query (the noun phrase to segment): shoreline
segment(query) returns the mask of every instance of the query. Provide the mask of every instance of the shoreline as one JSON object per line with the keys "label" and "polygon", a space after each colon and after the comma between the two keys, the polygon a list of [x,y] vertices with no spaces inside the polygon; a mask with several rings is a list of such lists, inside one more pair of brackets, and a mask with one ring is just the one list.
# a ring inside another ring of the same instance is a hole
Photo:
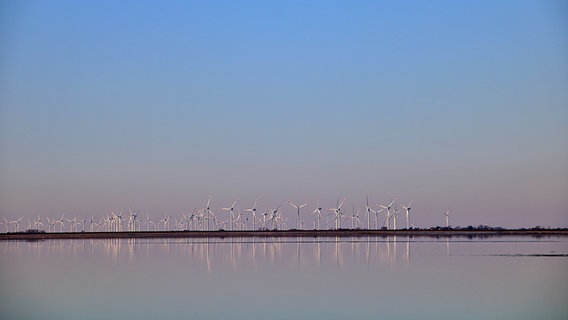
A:
{"label": "shoreline", "polygon": [[362,237],[375,236],[382,237],[397,236],[420,237],[472,237],[531,236],[535,237],[558,236],[568,236],[568,229],[513,229],[491,230],[368,230],[360,229],[354,230],[350,229],[330,230],[269,230],[247,231],[226,231],[222,230],[212,231],[134,231],[112,232],[77,232],[49,233],[45,232],[29,233],[24,232],[14,233],[0,233],[0,241],[25,240],[78,239],[122,239],[167,238],[241,238],[245,237],[256,238],[279,238],[298,237],[309,238],[332,237]]}

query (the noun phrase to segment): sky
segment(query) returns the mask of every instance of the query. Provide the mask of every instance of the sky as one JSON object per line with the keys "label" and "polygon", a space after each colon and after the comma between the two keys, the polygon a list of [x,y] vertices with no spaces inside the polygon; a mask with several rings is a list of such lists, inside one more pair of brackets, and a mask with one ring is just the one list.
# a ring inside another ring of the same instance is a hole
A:
{"label": "sky", "polygon": [[372,205],[396,199],[401,204],[413,203],[413,224],[424,227],[446,224],[443,214],[450,209],[451,225],[487,225],[511,227],[568,226],[568,5],[562,1],[211,1],[2,1],[0,5],[0,217],[67,216],[103,216],[107,211],[130,207],[150,216],[176,215],[204,206],[210,194],[213,208],[226,207],[238,198],[238,207],[248,209],[257,198],[261,210],[280,205],[291,215],[294,209],[286,203],[312,201],[306,212],[311,212],[318,198],[326,209],[345,197],[346,209],[363,207],[367,194]]}

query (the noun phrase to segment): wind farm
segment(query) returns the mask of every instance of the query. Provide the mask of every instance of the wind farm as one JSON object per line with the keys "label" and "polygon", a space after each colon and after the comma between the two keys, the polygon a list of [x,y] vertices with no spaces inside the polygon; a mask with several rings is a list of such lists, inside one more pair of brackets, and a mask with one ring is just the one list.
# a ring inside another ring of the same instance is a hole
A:
{"label": "wind farm", "polygon": [[[416,226],[411,221],[412,201],[404,206],[396,199],[383,203],[370,204],[368,195],[365,199],[364,206],[366,218],[366,223],[358,217],[361,210],[353,201],[350,213],[345,213],[343,207],[346,199],[337,199],[335,206],[328,209],[329,213],[323,213],[320,201],[316,200],[314,208],[309,208],[310,201],[300,204],[287,201],[293,210],[285,211],[282,205],[257,210],[258,198],[254,201],[252,207],[242,210],[237,206],[238,198],[227,207],[214,208],[213,200],[210,195],[204,208],[183,212],[179,216],[165,214],[162,218],[153,218],[148,214],[143,222],[139,217],[140,210],[111,210],[99,217],[81,217],[64,214],[59,217],[46,217],[48,224],[43,224],[41,214],[29,222],[26,230],[20,230],[20,223],[24,217],[14,220],[3,218],[4,232],[0,234],[0,240],[61,239],[96,238],[184,238],[277,237],[340,237],[393,236],[439,237],[466,236],[471,237],[482,236],[557,235],[568,235],[568,228],[545,228],[538,226],[531,228],[513,229],[484,225],[454,226],[450,225],[450,211],[442,212],[439,224],[431,226]],[[400,207],[404,209],[405,226],[401,228],[397,221]],[[312,228],[305,227],[304,222],[309,214],[313,215]],[[288,226],[287,222],[290,218],[296,220],[295,227]],[[385,214],[381,225],[379,217],[381,211]],[[307,208],[309,213],[302,213],[301,208]],[[320,221],[323,214],[325,222]]]}

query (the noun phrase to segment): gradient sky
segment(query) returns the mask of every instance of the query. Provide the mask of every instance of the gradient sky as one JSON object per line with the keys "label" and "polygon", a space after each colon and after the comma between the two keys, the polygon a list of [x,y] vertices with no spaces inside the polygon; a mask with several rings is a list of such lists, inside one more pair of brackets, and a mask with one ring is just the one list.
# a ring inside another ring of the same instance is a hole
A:
{"label": "gradient sky", "polygon": [[333,207],[338,196],[347,198],[346,207],[363,205],[367,193],[374,204],[396,198],[403,203],[413,201],[416,226],[443,225],[445,209],[451,209],[451,224],[462,226],[484,224],[512,227],[568,226],[568,5],[563,1],[284,1],[277,3],[268,1],[2,1],[0,8],[0,216],[67,215],[89,216],[131,207],[156,216],[202,207],[211,193],[216,207],[227,206],[237,197],[241,208],[249,207],[257,197],[261,208],[297,201],[321,199],[323,208]]}

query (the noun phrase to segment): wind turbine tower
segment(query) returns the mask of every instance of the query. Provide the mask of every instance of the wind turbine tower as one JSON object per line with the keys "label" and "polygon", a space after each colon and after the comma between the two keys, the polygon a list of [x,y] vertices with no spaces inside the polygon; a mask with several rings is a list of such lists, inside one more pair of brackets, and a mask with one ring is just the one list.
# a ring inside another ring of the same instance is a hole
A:
{"label": "wind turbine tower", "polygon": [[308,205],[309,202],[301,205],[297,205],[289,201],[289,204],[295,208],[297,212],[297,222],[296,227],[298,230],[302,228],[303,222],[300,215],[300,209]]}
{"label": "wind turbine tower", "polygon": [[391,216],[390,210],[392,205],[394,204],[395,200],[393,200],[386,206],[380,205],[380,207],[387,210],[386,217],[387,227],[387,231],[390,227],[390,221],[392,214]]}
{"label": "wind turbine tower", "polygon": [[341,207],[345,200],[344,198],[341,202],[340,204],[338,199],[336,208],[330,208],[329,210],[334,212],[335,214],[335,228],[336,230],[340,229],[341,225],[341,221],[343,213],[342,214]]}
{"label": "wind turbine tower", "polygon": [[411,210],[411,206],[412,202],[411,202],[406,206],[401,206],[405,209],[406,213],[406,229],[408,230],[410,225],[409,214]]}
{"label": "wind turbine tower", "polygon": [[317,202],[316,208],[312,213],[312,214],[316,214],[317,212],[317,230],[320,230],[320,226],[321,212],[322,209],[319,204],[319,199]]}
{"label": "wind turbine tower", "polygon": [[[368,196],[367,194],[366,203],[366,207],[367,223],[367,227],[370,231],[371,227],[370,221],[371,213],[373,213],[377,214],[377,212],[370,207],[369,202]],[[378,226],[378,216],[376,220],[377,228]]]}
{"label": "wind turbine tower", "polygon": [[227,211],[229,212],[229,216],[230,228],[231,232],[233,229],[233,223],[234,209],[236,202],[237,204],[238,199],[236,200],[235,200],[231,206],[227,208],[221,208],[222,210]]}
{"label": "wind turbine tower", "polygon": [[256,199],[254,203],[253,207],[245,210],[247,212],[251,212],[251,213],[253,217],[253,230],[256,230],[256,210],[257,212],[256,206],[258,199]]}

